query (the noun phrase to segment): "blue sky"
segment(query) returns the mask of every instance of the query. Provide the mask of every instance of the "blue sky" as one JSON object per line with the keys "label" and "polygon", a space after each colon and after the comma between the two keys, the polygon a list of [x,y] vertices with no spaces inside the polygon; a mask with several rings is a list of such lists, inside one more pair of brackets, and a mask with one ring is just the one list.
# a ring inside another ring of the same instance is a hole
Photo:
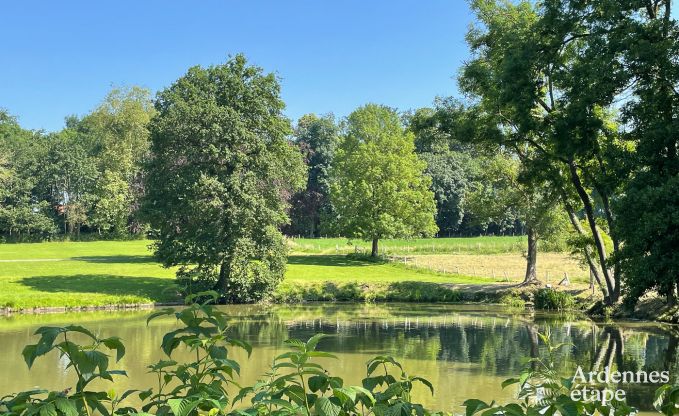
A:
{"label": "blue sky", "polygon": [[368,101],[384,104],[404,110],[430,105],[436,96],[456,95],[455,75],[468,53],[463,38],[472,19],[465,0],[429,0],[425,2],[412,0],[222,1],[39,1],[23,0],[3,3],[0,36],[3,41],[0,68],[0,105],[18,118],[23,127],[52,131],[62,129],[64,117],[71,114],[82,115],[93,109],[113,86],[140,85],[155,91],[167,86],[193,65],[209,65],[224,62],[229,54],[243,52],[254,63],[281,76],[283,98],[287,104],[286,114],[293,119],[310,112],[323,113],[332,112],[341,117]]}

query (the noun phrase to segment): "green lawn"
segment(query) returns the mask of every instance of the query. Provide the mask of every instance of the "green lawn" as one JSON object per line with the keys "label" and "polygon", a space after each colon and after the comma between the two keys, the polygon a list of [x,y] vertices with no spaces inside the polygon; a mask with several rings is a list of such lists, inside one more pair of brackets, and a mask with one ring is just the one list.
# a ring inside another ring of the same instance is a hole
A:
{"label": "green lawn", "polygon": [[[469,238],[433,238],[410,240],[399,239],[383,240],[379,242],[380,253],[397,255],[414,254],[493,254],[513,252],[520,252],[526,249],[526,236],[510,236],[482,237]],[[323,238],[313,239],[301,238],[291,240],[291,247],[295,252],[306,253],[319,253],[328,254],[351,253],[358,251],[368,253],[371,248],[371,243],[355,239],[350,242],[345,238]]]}
{"label": "green lawn", "polygon": [[[0,306],[13,308],[97,306],[113,304],[164,302],[176,300],[167,288],[171,286],[174,273],[154,262],[147,247],[149,241],[131,241],[77,242],[62,242],[27,244],[0,244]],[[334,248],[340,239],[317,240],[333,250],[318,249],[314,252],[309,248],[299,249],[302,244],[293,244],[286,275],[286,286],[305,283],[334,282],[386,283],[410,281],[440,283],[488,283],[493,281],[486,278],[445,275],[429,271],[412,269],[399,264],[379,263],[348,258],[342,254],[336,254]],[[410,241],[403,242],[389,241],[390,246],[397,247],[414,243]],[[492,244],[492,239],[485,238],[477,244]],[[469,245],[476,244],[477,239],[467,239]],[[452,244],[443,242],[435,239],[435,244]],[[504,244],[504,239],[496,244]]]}

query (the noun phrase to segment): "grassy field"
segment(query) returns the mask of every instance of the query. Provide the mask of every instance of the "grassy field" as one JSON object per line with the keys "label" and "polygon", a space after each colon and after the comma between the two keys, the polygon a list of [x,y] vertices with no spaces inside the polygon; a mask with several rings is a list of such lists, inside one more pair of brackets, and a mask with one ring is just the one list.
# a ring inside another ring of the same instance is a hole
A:
{"label": "grassy field", "polygon": [[173,271],[164,269],[154,262],[147,248],[148,242],[140,241],[108,242],[63,242],[28,244],[0,244],[0,307],[22,308],[39,307],[58,307],[93,306],[172,301],[172,295],[162,292],[172,283]]}
{"label": "grassy field", "polygon": [[[505,279],[505,275],[511,283],[523,281],[526,269],[526,260],[521,253],[501,253],[492,255],[466,254],[442,255],[438,254],[411,256],[400,259],[396,256],[396,259],[418,267],[431,269],[446,273],[453,273],[474,276],[494,277]],[[539,253],[537,265],[538,278],[547,283],[556,284],[567,274],[571,281],[589,283],[589,271],[578,261],[563,253]]]}
{"label": "grassy field", "polygon": [[[453,238],[433,238],[413,240],[394,239],[390,240],[383,240],[379,241],[380,254],[392,255],[419,254],[482,254],[519,253],[525,249],[526,243],[526,236],[499,236],[495,237]],[[371,243],[359,240],[354,240],[350,242],[345,238],[325,238],[311,239],[302,238],[289,240],[293,252],[320,254],[343,254],[359,252],[364,253],[370,253]]]}
{"label": "grassy field", "polygon": [[[106,241],[102,242],[61,242],[26,244],[0,244],[0,307],[19,309],[39,307],[68,307],[147,303],[175,301],[174,295],[168,289],[173,283],[174,270],[163,268],[153,260],[147,247],[148,241]],[[354,282],[383,283],[416,282],[472,284],[487,284],[496,282],[490,278],[446,275],[429,270],[424,270],[393,263],[378,263],[357,259],[352,259],[343,254],[323,254],[324,250],[318,250],[314,253],[297,250],[297,245],[293,243],[293,251],[290,255],[284,290],[312,283],[334,282],[341,285]],[[324,240],[328,248],[332,245],[328,240]]]}

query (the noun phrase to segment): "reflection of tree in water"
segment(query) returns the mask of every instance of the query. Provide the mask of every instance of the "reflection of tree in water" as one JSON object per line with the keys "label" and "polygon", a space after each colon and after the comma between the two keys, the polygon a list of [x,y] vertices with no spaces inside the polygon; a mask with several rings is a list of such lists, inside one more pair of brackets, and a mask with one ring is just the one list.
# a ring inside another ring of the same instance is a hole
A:
{"label": "reflection of tree in water", "polygon": [[[273,310],[257,315],[251,315],[236,321],[234,327],[236,333],[256,345],[281,345],[286,338],[307,338],[319,332],[337,335],[322,341],[321,350],[339,353],[391,354],[398,357],[436,361],[473,364],[470,371],[497,376],[512,376],[518,374],[529,357],[544,356],[547,348],[539,341],[538,333],[549,333],[553,344],[566,343],[568,347],[561,348],[556,356],[564,377],[571,377],[579,365],[586,371],[603,371],[606,366],[619,371],[660,371],[669,370],[676,375],[678,370],[677,353],[679,346],[679,336],[654,328],[637,329],[632,327],[605,325],[570,319],[549,320],[544,317],[537,319],[530,315],[510,316],[468,316],[463,313],[446,316],[414,314],[411,318],[405,313],[397,315],[388,314],[374,318],[357,315],[334,319],[326,314],[316,318],[291,319],[288,314],[284,319]],[[620,386],[627,391],[629,403],[643,409],[647,408],[655,386],[649,385]]]}

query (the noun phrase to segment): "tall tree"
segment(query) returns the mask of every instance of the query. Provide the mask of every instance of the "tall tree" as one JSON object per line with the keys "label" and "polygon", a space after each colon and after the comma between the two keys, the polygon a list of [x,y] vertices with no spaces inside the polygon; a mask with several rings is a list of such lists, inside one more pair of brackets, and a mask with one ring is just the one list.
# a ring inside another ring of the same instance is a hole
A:
{"label": "tall tree", "polygon": [[619,264],[615,259],[620,247],[619,237],[612,233],[613,253],[607,252],[599,221],[599,203],[607,232],[613,230],[614,216],[610,202],[618,193],[626,178],[624,172],[615,168],[614,156],[622,152],[617,126],[610,122],[614,100],[625,87],[624,77],[609,68],[618,64],[617,56],[600,45],[602,36],[588,36],[600,29],[594,21],[602,14],[608,16],[605,4],[587,3],[588,13],[568,14],[567,5],[572,2],[550,1],[535,5],[527,0],[514,3],[491,0],[478,0],[471,2],[480,22],[467,36],[473,55],[462,71],[461,86],[468,93],[477,98],[481,109],[503,126],[502,145],[512,147],[529,162],[549,170],[563,198],[576,197],[563,201],[564,206],[573,208],[574,213],[582,209],[592,238],[593,251],[601,267],[596,274],[600,279],[606,302],[615,303],[620,299],[621,279]]}
{"label": "tall tree", "polygon": [[75,123],[74,127],[92,147],[96,160],[99,174],[92,190],[94,198],[89,225],[100,232],[111,232],[118,235],[141,230],[135,215],[142,189],[141,166],[148,154],[149,140],[148,124],[155,111],[152,105],[149,91],[139,87],[113,89],[94,111]]}
{"label": "tall tree", "polygon": [[621,198],[612,204],[618,217],[615,231],[621,240],[620,265],[628,289],[627,300],[632,305],[646,292],[655,291],[667,297],[668,303],[675,304],[679,295],[679,257],[676,252],[679,245],[679,164],[679,24],[671,0],[662,0],[642,2],[622,0],[613,5],[611,12],[616,12],[618,17],[613,28],[625,28],[612,31],[614,36],[609,37],[607,47],[620,51],[622,64],[614,69],[628,77],[629,92],[635,98],[626,101],[622,109],[622,119],[627,128],[623,139],[635,150],[633,158],[627,158],[634,162],[633,177]]}
{"label": "tall tree", "polygon": [[[463,229],[463,221],[466,215],[464,208],[464,197],[466,190],[476,173],[477,166],[473,152],[458,138],[464,124],[451,117],[441,117],[439,112],[432,108],[420,108],[407,117],[408,130],[414,133],[416,153],[426,162],[426,174],[432,178],[432,189],[434,193],[437,208],[436,221],[440,234],[448,235],[460,233]],[[449,130],[451,125],[456,127]]]}
{"label": "tall tree", "polygon": [[45,149],[44,145],[45,139],[41,134],[22,129],[14,118],[4,111],[0,111],[0,233],[12,239],[40,239],[47,238],[58,231],[51,214],[52,210],[50,204],[36,193],[36,187],[39,181],[40,173],[44,171],[45,167],[43,162]]}
{"label": "tall tree", "polygon": [[180,276],[197,278],[207,282],[221,294],[225,302],[248,302],[262,299],[282,280],[286,261],[285,245],[279,227],[286,222],[287,196],[303,186],[304,168],[300,154],[286,138],[291,132],[289,121],[282,114],[284,104],[280,97],[279,83],[273,74],[264,74],[261,68],[247,64],[244,56],[238,55],[223,64],[206,68],[194,67],[168,88],[160,92],[156,103],[157,115],[151,123],[151,157],[147,165],[146,190],[144,210],[154,232],[156,256],[167,266],[181,265]]}
{"label": "tall tree", "polygon": [[328,170],[334,153],[339,141],[339,128],[336,123],[333,115],[318,116],[314,114],[307,114],[300,118],[294,131],[294,138],[298,145],[308,169],[307,183],[305,189],[295,194],[292,199],[291,222],[289,229],[290,234],[299,234],[311,237],[317,237],[321,235],[322,221],[327,221],[331,215],[331,208],[329,200],[328,179]]}
{"label": "tall tree", "polygon": [[518,222],[524,224],[527,236],[526,261],[526,270],[523,284],[537,282],[538,242],[553,239],[563,232],[564,220],[558,198],[550,189],[522,176],[523,166],[517,157],[499,151],[496,155],[485,159],[482,177],[471,186],[466,200],[469,209],[474,212],[476,221],[491,222],[502,225],[506,220],[511,221],[504,226],[511,226]]}
{"label": "tall tree", "polygon": [[388,107],[368,103],[351,113],[346,122],[346,131],[332,163],[330,193],[332,205],[336,212],[337,228],[344,236],[372,241],[372,257],[378,256],[378,240],[386,238],[403,238],[434,235],[437,230],[434,218],[436,208],[433,194],[430,189],[431,178],[424,174],[426,166],[414,151],[414,135],[410,132],[406,132],[398,114]]}

